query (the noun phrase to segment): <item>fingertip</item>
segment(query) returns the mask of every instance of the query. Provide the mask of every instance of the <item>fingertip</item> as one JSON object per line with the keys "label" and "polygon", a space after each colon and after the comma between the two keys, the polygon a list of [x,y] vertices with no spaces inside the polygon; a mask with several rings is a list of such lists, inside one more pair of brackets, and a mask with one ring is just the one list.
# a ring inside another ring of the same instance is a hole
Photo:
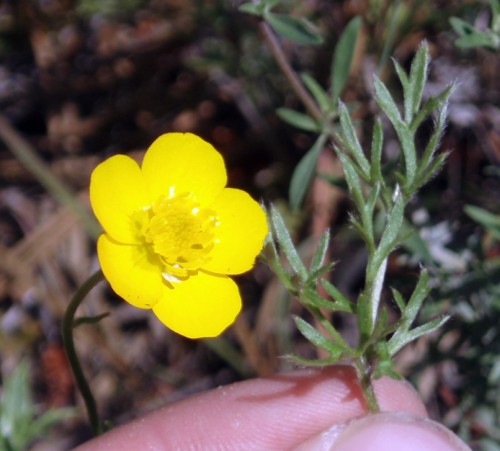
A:
{"label": "fingertip", "polygon": [[445,427],[431,420],[404,413],[382,413],[371,415],[342,424],[338,424],[318,435],[311,438],[297,447],[294,451],[349,451],[367,449],[371,451],[419,451],[423,450],[438,451],[470,451],[469,447],[459,438]]}
{"label": "fingertip", "polygon": [[418,417],[426,418],[428,415],[426,408],[415,388],[407,380],[395,380],[389,377],[383,377],[372,382],[380,408],[381,412],[404,412],[412,414]]}

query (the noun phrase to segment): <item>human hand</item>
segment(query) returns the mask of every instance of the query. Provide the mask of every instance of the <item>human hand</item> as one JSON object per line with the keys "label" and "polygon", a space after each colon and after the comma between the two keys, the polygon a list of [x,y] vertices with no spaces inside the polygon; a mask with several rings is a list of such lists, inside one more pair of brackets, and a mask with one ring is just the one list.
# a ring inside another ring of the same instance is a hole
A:
{"label": "human hand", "polygon": [[289,449],[313,451],[319,450],[350,451],[366,450],[375,451],[412,451],[433,450],[446,451],[471,450],[457,436],[437,423],[428,419],[426,410],[414,389],[406,382],[385,378],[375,381],[374,386],[382,413],[369,416],[352,367],[336,366],[319,370],[304,370],[236,383],[190,397],[166,406],[107,433],[79,447],[77,451],[132,450],[282,450]]}

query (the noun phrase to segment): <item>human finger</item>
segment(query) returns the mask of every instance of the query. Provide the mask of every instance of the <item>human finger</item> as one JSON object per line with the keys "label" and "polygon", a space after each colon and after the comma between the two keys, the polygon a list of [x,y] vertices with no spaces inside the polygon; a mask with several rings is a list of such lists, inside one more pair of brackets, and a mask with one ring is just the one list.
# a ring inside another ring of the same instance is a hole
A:
{"label": "human finger", "polygon": [[[366,405],[353,368],[349,366],[335,366],[319,370],[302,370],[233,384],[200,394],[166,406],[126,425],[115,429],[78,449],[95,451],[114,449],[204,449],[253,449],[280,450],[292,447],[319,433],[335,423],[342,423],[367,413]],[[384,378],[375,382],[375,391],[382,411],[404,411],[419,417],[426,417],[426,410],[413,388],[406,382]]]}
{"label": "human finger", "polygon": [[469,447],[453,433],[442,425],[427,418],[422,418],[406,413],[396,412],[378,414],[370,415],[341,424],[337,424],[316,436],[310,438],[293,450],[296,451],[348,451],[369,449],[371,451],[420,451],[424,450],[433,451],[470,451]]}

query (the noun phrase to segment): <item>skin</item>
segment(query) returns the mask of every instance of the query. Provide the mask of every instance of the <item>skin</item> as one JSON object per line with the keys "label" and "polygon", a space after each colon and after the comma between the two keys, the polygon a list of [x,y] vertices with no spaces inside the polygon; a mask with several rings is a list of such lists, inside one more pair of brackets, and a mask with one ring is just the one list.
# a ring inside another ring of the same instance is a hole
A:
{"label": "skin", "polygon": [[343,451],[364,449],[372,451],[383,450],[426,450],[453,451],[470,449],[447,429],[428,419],[426,409],[414,389],[406,382],[383,378],[375,382],[374,387],[382,413],[369,416],[352,367],[337,366],[320,370],[304,370],[241,382],[196,395],[171,404],[115,429],[79,447],[77,451],[132,450],[288,450],[328,450]]}

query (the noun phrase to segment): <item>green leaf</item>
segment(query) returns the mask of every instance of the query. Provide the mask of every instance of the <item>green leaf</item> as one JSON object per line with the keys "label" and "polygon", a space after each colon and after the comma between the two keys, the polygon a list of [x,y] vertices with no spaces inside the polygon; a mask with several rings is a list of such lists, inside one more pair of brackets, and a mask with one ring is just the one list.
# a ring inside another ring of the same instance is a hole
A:
{"label": "green leaf", "polygon": [[377,361],[374,368],[373,377],[374,379],[378,379],[383,376],[387,376],[397,380],[403,379],[401,375],[397,372],[395,368],[389,352],[387,342],[381,340],[376,346]]}
{"label": "green leaf", "polygon": [[[415,117],[411,123],[410,130],[414,133],[425,118],[434,111],[441,107],[441,109],[445,108],[449,98],[453,92],[455,88],[455,84],[450,84],[449,86],[436,96],[430,97],[426,102],[422,108]],[[442,110],[446,112],[446,109]]]}
{"label": "green leaf", "polygon": [[276,110],[277,115],[284,121],[289,124],[299,129],[307,131],[316,132],[320,131],[320,124],[314,119],[307,115],[285,107],[281,107]]}
{"label": "green leaf", "polygon": [[350,313],[354,313],[354,306],[350,300],[346,297],[331,283],[327,279],[322,279],[321,283],[329,296],[335,301],[336,305],[336,310],[345,312]]}
{"label": "green leaf", "polygon": [[432,160],[439,145],[442,134],[443,134],[446,123],[448,109],[447,106],[447,100],[441,105],[437,120],[435,124],[434,131],[430,138],[420,162],[419,172],[427,171],[429,164]]}
{"label": "green leaf", "polygon": [[400,292],[397,290],[393,288],[394,289],[391,289],[393,296],[393,298],[397,306],[401,313],[403,313],[406,307],[402,296]]}
{"label": "green leaf", "polygon": [[370,170],[371,170],[370,165],[364,153],[356,133],[349,113],[345,105],[341,102],[339,102],[339,108],[341,132],[340,137],[342,143],[351,154],[353,158],[362,170],[362,175],[365,180],[369,180]]}
{"label": "green leaf", "polygon": [[49,430],[58,423],[64,420],[76,416],[76,409],[72,407],[52,409],[45,412],[39,417],[34,420],[30,426],[30,432],[32,437],[42,437],[46,436]]}
{"label": "green leaf", "polygon": [[[408,90],[410,116],[406,118],[406,121],[409,125],[414,115],[419,109],[422,96],[426,81],[429,62],[429,52],[427,43],[424,41],[421,45],[412,63],[410,71],[409,82],[409,92]],[[405,94],[405,103],[406,101],[406,92]]]}
{"label": "green leaf", "polygon": [[406,168],[406,185],[411,186],[413,182],[416,171],[416,153],[413,134],[406,123],[402,119],[398,108],[391,95],[386,87],[379,78],[375,76],[374,78],[375,90],[375,99],[390,121],[400,140]]}
{"label": "green leaf", "polygon": [[319,309],[323,309],[332,312],[339,311],[343,311],[337,303],[323,298],[316,292],[311,289],[306,289],[301,297],[301,302],[305,305],[309,307],[313,307]]}
{"label": "green leaf", "polygon": [[372,335],[374,322],[376,318],[373,318],[373,309],[368,297],[363,293],[359,296],[355,312],[357,316],[359,331],[361,340],[366,342]]}
{"label": "green leaf", "polygon": [[83,324],[95,324],[97,323],[111,314],[108,312],[106,312],[99,315],[86,317],[80,317],[75,319],[73,323],[73,327],[75,328]]}
{"label": "green leaf", "polygon": [[326,229],[322,235],[319,241],[310,266],[310,273],[314,273],[319,270],[322,266],[324,262],[329,247],[330,241],[330,230]]}
{"label": "green leaf", "polygon": [[288,354],[283,357],[288,360],[289,360],[298,365],[306,367],[322,367],[329,366],[337,362],[338,362],[339,358],[333,356],[325,359],[308,359],[292,354]]}
{"label": "green leaf", "polygon": [[451,17],[449,20],[450,24],[456,33],[460,36],[465,36],[472,33],[475,33],[476,31],[474,27],[465,21],[457,17]]}
{"label": "green leaf", "polygon": [[497,47],[494,41],[490,35],[485,33],[476,32],[476,33],[470,35],[464,36],[455,41],[455,43],[458,47],[465,48],[469,48],[484,47],[489,48],[495,51]]}
{"label": "green leaf", "polygon": [[361,28],[362,23],[360,17],[356,16],[348,23],[341,35],[335,48],[330,73],[331,81],[332,97],[333,103],[336,103],[347,81],[351,68],[356,44]]}
{"label": "green leaf", "polygon": [[425,299],[428,295],[430,291],[429,282],[429,276],[427,271],[423,270],[421,273],[417,284],[404,311],[403,318],[406,327],[409,328],[414,321]]}
{"label": "green leaf", "polygon": [[414,138],[413,134],[406,123],[401,121],[395,129],[400,142],[405,164],[405,175],[406,179],[405,188],[413,185],[417,171],[417,157]]}
{"label": "green leaf", "polygon": [[339,153],[339,158],[342,164],[342,167],[345,177],[347,183],[353,199],[357,207],[360,212],[364,209],[365,201],[360,178],[356,170],[355,165],[351,159],[344,154]]}
{"label": "green leaf", "polygon": [[431,164],[427,166],[427,170],[419,176],[418,182],[417,186],[419,187],[425,184],[434,176],[439,172],[442,167],[448,156],[449,152],[445,152],[440,154],[435,158]]}
{"label": "green leaf", "polygon": [[324,276],[324,275],[333,270],[333,269],[336,265],[336,262],[330,262],[322,266],[315,271],[309,273],[308,280],[307,278],[306,284],[312,284],[316,285],[318,280]]}
{"label": "green leaf", "polygon": [[471,218],[475,221],[480,224],[486,229],[491,232],[494,237],[498,240],[500,240],[500,216],[489,212],[481,208],[471,205],[466,205],[464,208],[465,213]]}
{"label": "green leaf", "polygon": [[25,448],[31,440],[29,429],[34,413],[34,409],[29,382],[29,368],[27,362],[22,361],[4,382],[4,388],[0,406],[0,426],[1,436],[6,439],[14,450],[20,450]]}
{"label": "green leaf", "polygon": [[318,82],[310,75],[306,73],[302,73],[301,78],[305,85],[313,96],[316,102],[319,106],[321,111],[325,112],[332,109],[332,104],[326,92]]}
{"label": "green leaf", "polygon": [[306,45],[318,45],[323,42],[323,38],[312,30],[306,21],[284,14],[280,14],[272,13],[268,8],[264,12],[264,18],[277,33],[290,40],[299,44]]}
{"label": "green leaf", "polygon": [[398,238],[400,234],[401,227],[404,217],[404,209],[405,205],[401,191],[397,186],[394,195],[394,205],[388,216],[386,225],[378,246],[376,254],[378,261],[384,260],[395,247],[398,243]]}
{"label": "green leaf", "polygon": [[277,241],[281,248],[294,272],[299,276],[300,280],[304,282],[307,278],[308,274],[306,268],[301,259],[293,243],[282,217],[277,208],[271,205],[271,218]]}
{"label": "green leaf", "polygon": [[257,3],[245,3],[239,6],[238,9],[241,12],[250,14],[255,15],[260,17],[263,15],[265,4],[261,2]]}
{"label": "green leaf", "polygon": [[431,333],[438,329],[449,320],[450,316],[445,316],[431,321],[423,325],[413,329],[405,333],[398,334],[397,332],[392,336],[388,343],[389,352],[391,356],[398,352],[399,350],[407,344],[419,338],[424,335]]}
{"label": "green leaf", "polygon": [[403,122],[399,110],[390,93],[382,81],[375,75],[374,77],[375,95],[375,100],[386,115],[396,130],[397,132],[397,127]]}
{"label": "green leaf", "polygon": [[342,355],[343,348],[333,343],[320,333],[318,330],[298,316],[294,316],[294,320],[297,327],[303,336],[314,345],[329,352],[332,357],[337,359]]}
{"label": "green leaf", "polygon": [[301,205],[312,180],[315,174],[318,158],[325,145],[327,139],[327,135],[321,134],[311,148],[300,161],[295,169],[291,179],[289,192],[290,204],[293,211],[296,211]]}
{"label": "green leaf", "polygon": [[372,227],[372,220],[375,207],[377,200],[379,200],[380,189],[380,185],[378,182],[373,185],[365,205],[362,212],[362,216],[364,220],[365,225]]}
{"label": "green leaf", "polygon": [[[435,319],[426,324],[410,330],[411,325],[415,320],[425,299],[431,290],[429,286],[429,276],[427,271],[423,269],[416,286],[409,301],[404,309],[400,323],[396,331],[388,342],[390,355],[394,354],[405,345],[425,334],[432,332],[442,325],[449,317]],[[397,300],[398,306],[402,303],[402,299]]]}
{"label": "green leaf", "polygon": [[383,145],[383,131],[381,122],[379,118],[377,118],[374,126],[372,138],[371,153],[371,159],[370,176],[372,182],[377,182],[381,184],[385,184],[381,169],[381,164]]}
{"label": "green leaf", "polygon": [[412,110],[413,110],[411,102],[412,98],[410,94],[410,84],[409,79],[405,71],[395,59],[393,59],[393,64],[395,68],[397,74],[403,88],[404,99],[405,119],[406,123],[410,121],[412,116]]}

